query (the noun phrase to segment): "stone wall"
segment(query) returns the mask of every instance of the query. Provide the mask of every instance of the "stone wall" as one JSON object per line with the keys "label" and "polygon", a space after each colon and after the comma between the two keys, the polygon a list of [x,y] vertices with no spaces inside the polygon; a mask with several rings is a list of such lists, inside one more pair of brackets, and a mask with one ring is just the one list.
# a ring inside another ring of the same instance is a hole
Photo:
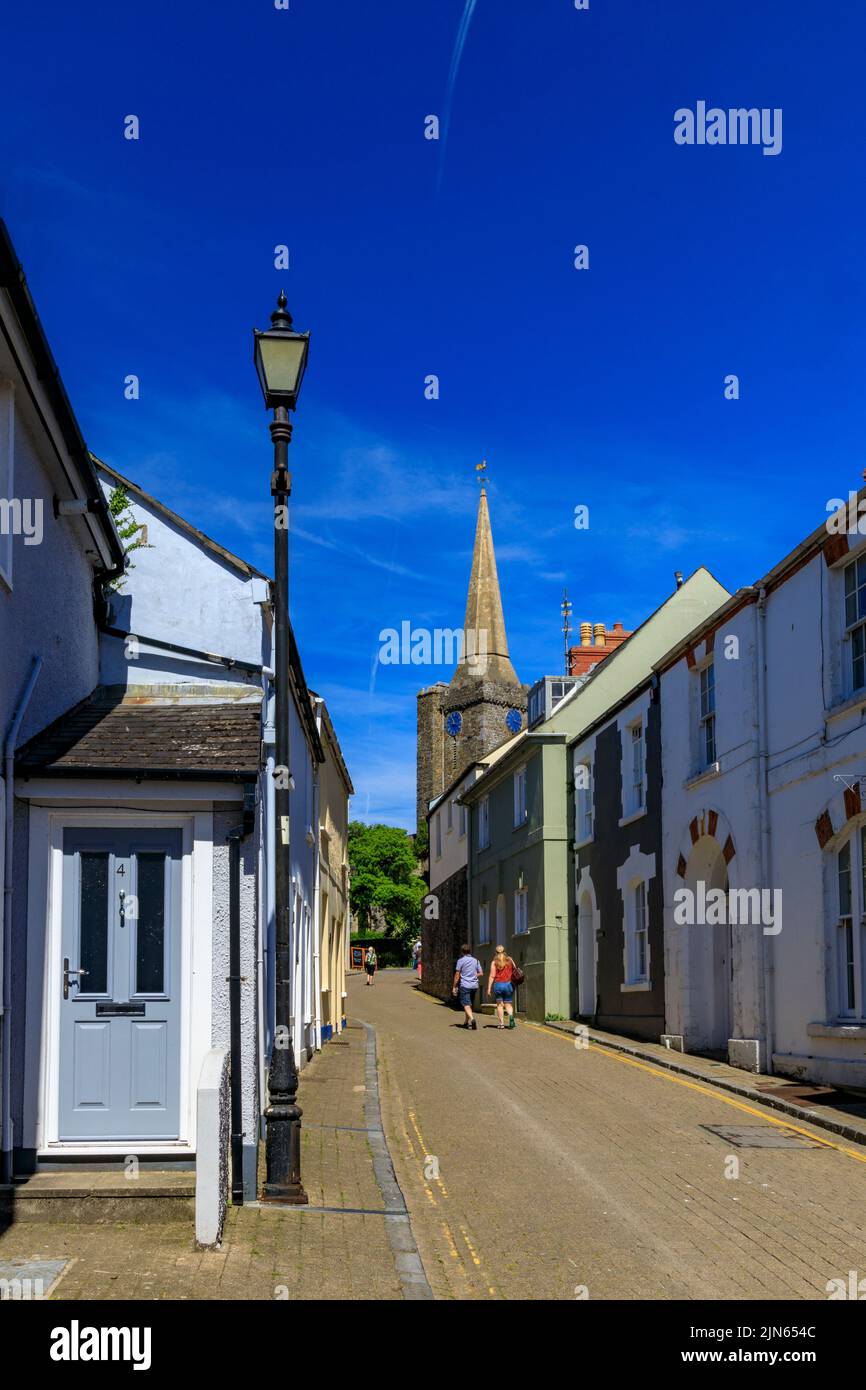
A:
{"label": "stone wall", "polygon": [[429,801],[441,793],[445,785],[443,780],[444,772],[445,734],[442,710],[442,701],[448,687],[440,683],[418,693],[417,700],[416,795],[416,821],[418,828],[425,822]]}
{"label": "stone wall", "polygon": [[442,999],[450,999],[454,969],[463,941],[469,938],[467,879],[465,868],[461,868],[438,886],[435,895],[438,900],[438,920],[424,920],[422,926],[422,989]]}

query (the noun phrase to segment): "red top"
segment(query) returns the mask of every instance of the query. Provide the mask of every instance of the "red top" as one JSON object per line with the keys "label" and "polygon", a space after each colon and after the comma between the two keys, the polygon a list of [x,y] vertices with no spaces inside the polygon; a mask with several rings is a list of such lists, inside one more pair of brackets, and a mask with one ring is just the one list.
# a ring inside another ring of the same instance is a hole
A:
{"label": "red top", "polygon": [[494,983],[506,983],[511,982],[512,976],[513,962],[508,958],[506,962],[501,968],[495,968],[494,973]]}

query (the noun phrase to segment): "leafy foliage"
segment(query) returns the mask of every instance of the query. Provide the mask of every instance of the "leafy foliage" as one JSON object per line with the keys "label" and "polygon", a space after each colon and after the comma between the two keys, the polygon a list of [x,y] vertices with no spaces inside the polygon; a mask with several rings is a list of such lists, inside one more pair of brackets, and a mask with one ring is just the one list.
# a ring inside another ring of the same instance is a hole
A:
{"label": "leafy foliage", "polygon": [[[127,490],[122,483],[114,487],[109,495],[108,502],[109,509],[117,527],[118,533],[124,545],[125,553],[129,555],[139,548],[150,548],[143,536],[144,526],[135,520]],[[122,577],[109,587],[118,591],[125,581]]]}
{"label": "leafy foliage", "polygon": [[383,917],[388,935],[406,941],[412,940],[420,933],[421,905],[426,889],[423,880],[418,876],[416,856],[412,840],[403,829],[382,824],[369,826],[353,820],[348,828],[348,853],[351,870],[351,888],[350,899],[353,912],[366,924],[375,916]]}
{"label": "leafy foliage", "polygon": [[422,863],[429,858],[429,826],[427,821],[423,820],[419,826],[414,839],[414,847],[417,860]]}

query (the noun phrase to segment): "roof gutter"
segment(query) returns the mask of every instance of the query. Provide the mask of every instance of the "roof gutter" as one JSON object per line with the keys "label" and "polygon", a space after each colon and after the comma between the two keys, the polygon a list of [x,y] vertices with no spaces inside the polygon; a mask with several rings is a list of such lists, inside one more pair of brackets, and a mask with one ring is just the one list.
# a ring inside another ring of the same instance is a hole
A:
{"label": "roof gutter", "polygon": [[111,625],[104,621],[98,621],[98,627],[103,634],[126,641],[130,639],[145,645],[213,664],[219,664],[230,670],[237,670],[244,673],[258,676],[263,675],[273,679],[273,670],[260,664],[250,663],[235,658],[198,649],[183,646],[169,641],[131,632]]}

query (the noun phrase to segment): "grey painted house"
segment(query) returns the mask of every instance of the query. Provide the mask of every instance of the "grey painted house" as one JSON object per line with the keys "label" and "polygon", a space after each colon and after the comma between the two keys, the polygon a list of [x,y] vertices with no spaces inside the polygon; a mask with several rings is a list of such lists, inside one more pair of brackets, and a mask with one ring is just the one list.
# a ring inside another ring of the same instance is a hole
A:
{"label": "grey painted house", "polygon": [[[196,1160],[196,1093],[206,1056],[213,1047],[232,1050],[233,1189],[255,1196],[257,1151],[274,1023],[274,874],[275,860],[272,593],[270,580],[144,491],[86,453],[55,374],[49,376],[35,316],[28,320],[19,285],[0,298],[10,340],[32,333],[33,381],[16,392],[13,425],[15,479],[46,500],[43,545],[15,547],[0,592],[0,641],[7,637],[15,660],[0,669],[0,705],[12,762],[6,763],[7,841],[4,932],[10,966],[4,1027],[8,1106],[3,1138],[20,1176],[49,1161],[138,1157],[162,1165]],[[325,757],[318,726],[325,707],[313,703],[293,641],[289,669],[292,779],[288,852],[292,885],[292,1029],[301,1069],[321,1040],[321,1002],[318,993],[319,773]],[[123,574],[123,551],[105,501],[121,485],[144,544]],[[43,658],[23,722],[12,728],[10,714],[32,667],[31,651]],[[76,513],[53,520],[52,496],[85,499]],[[49,380],[56,398],[48,400],[39,380]],[[67,417],[55,426],[50,407]]]}
{"label": "grey painted house", "polygon": [[664,1030],[664,971],[660,714],[657,682],[649,678],[570,745],[577,998],[575,1016],[600,1028],[627,1035],[658,1040]]}
{"label": "grey painted house", "polygon": [[14,800],[11,758],[15,746],[88,694],[98,682],[99,648],[93,601],[103,583],[122,570],[124,550],[99,488],[96,473],[65,394],[5,225],[0,221],[0,749],[0,877],[4,889],[0,920],[0,972],[3,976],[0,1051],[2,1082],[0,1106],[4,1181],[11,1175],[11,1149],[17,1138],[12,1125],[12,1030],[20,1039],[23,1017],[21,941],[15,950],[12,927],[12,908],[26,887],[27,824]]}

